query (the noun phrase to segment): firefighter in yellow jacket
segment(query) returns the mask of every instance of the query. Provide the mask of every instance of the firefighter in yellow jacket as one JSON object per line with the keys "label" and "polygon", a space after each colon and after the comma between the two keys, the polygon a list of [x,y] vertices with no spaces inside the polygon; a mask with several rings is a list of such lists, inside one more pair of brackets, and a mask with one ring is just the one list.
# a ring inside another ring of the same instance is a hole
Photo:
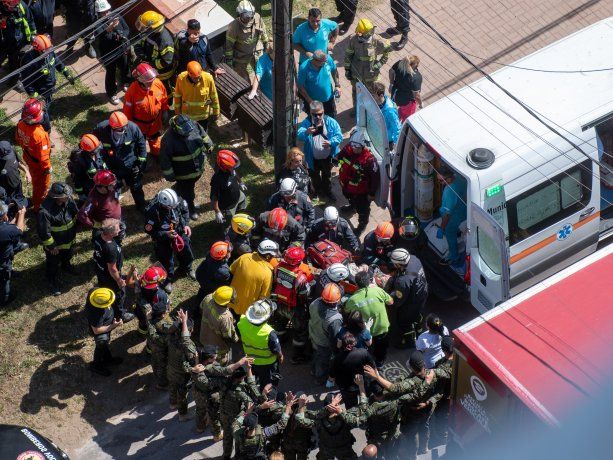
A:
{"label": "firefighter in yellow jacket", "polygon": [[351,81],[352,87],[352,93],[354,108],[356,100],[356,83],[361,81],[370,91],[374,82],[379,80],[380,72],[383,65],[387,62],[391,47],[388,41],[375,37],[374,30],[374,26],[370,20],[366,19],[360,19],[355,30],[355,34],[350,38],[345,53],[344,65],[346,78]]}
{"label": "firefighter in yellow jacket", "polygon": [[226,33],[225,54],[225,61],[241,76],[250,82],[250,73],[254,73],[256,62],[262,54],[269,40],[264,23],[260,15],[255,12],[255,8],[249,0],[242,0],[237,7],[237,12],[239,16],[230,24]]}
{"label": "firefighter in yellow jacket", "polygon": [[214,80],[211,74],[203,70],[201,64],[196,61],[190,61],[187,66],[187,70],[179,74],[176,83],[174,91],[174,106],[176,115],[184,114],[196,121],[207,131],[209,121],[214,122],[218,118],[220,111],[218,96]]}

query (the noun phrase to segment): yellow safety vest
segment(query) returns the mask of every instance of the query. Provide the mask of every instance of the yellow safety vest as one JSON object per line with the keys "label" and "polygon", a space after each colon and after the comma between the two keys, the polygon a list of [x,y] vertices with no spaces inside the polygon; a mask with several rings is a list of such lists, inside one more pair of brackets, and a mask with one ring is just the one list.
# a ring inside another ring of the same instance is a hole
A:
{"label": "yellow safety vest", "polygon": [[244,351],[247,356],[254,358],[254,365],[267,365],[276,362],[277,356],[269,349],[268,342],[269,335],[274,330],[270,325],[266,323],[259,325],[254,325],[249,322],[244,314],[242,315],[238,323],[238,328],[240,333]]}

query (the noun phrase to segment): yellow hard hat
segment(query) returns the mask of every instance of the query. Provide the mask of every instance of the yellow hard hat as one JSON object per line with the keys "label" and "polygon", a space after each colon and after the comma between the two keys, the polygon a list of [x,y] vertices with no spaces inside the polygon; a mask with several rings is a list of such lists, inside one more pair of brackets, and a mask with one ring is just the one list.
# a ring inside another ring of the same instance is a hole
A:
{"label": "yellow hard hat", "polygon": [[221,286],[214,291],[213,296],[213,300],[219,305],[227,305],[235,299],[235,292],[233,287],[227,286]]}
{"label": "yellow hard hat", "polygon": [[255,225],[254,219],[250,216],[246,214],[242,213],[238,213],[232,218],[231,222],[231,226],[234,232],[240,235],[244,235],[248,233],[252,230]]}
{"label": "yellow hard hat", "polygon": [[155,11],[150,10],[143,13],[139,16],[138,21],[143,28],[151,28],[155,29],[164,25],[165,21],[164,16],[159,13]]}
{"label": "yellow hard hat", "polygon": [[369,19],[363,18],[364,19],[360,19],[355,30],[356,33],[361,34],[369,34],[373,31],[374,27],[372,23]]}
{"label": "yellow hard hat", "polygon": [[105,309],[110,307],[114,303],[115,299],[115,295],[114,291],[108,288],[97,288],[92,291],[89,296],[89,301],[91,305],[97,308]]}

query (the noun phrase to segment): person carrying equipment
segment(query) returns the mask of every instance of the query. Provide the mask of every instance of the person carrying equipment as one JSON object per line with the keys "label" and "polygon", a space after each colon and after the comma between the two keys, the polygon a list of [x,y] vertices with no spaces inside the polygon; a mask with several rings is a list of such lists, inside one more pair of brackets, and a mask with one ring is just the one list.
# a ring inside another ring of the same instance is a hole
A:
{"label": "person carrying equipment", "polygon": [[94,128],[94,133],[102,143],[102,155],[105,162],[116,177],[120,185],[123,181],[129,187],[137,209],[142,213],[147,205],[142,185],[142,179],[147,161],[147,157],[145,137],[137,125],[133,122],[129,121],[125,114],[119,111],[114,111],[108,119],[101,122]]}
{"label": "person carrying equipment", "polygon": [[382,222],[377,225],[376,229],[370,232],[365,236],[362,251],[362,257],[361,262],[368,265],[376,265],[384,267],[390,266],[390,260],[389,256],[394,247],[392,240],[395,233],[394,228],[391,222]]}
{"label": "person carrying equipment", "polygon": [[174,190],[168,188],[160,191],[147,207],[144,230],[154,240],[154,249],[156,257],[168,273],[168,279],[164,289],[170,293],[172,289],[172,282],[175,278],[175,254],[179,263],[179,268],[185,272],[189,278],[195,280],[196,278],[192,265],[194,258],[190,238],[192,233],[189,224],[189,214],[185,200],[181,199]]}
{"label": "person carrying equipment", "polygon": [[212,150],[214,145],[204,128],[184,114],[172,117],[170,121],[170,128],[162,136],[159,160],[163,176],[168,181],[176,181],[174,189],[180,197],[186,201],[191,219],[196,221],[199,217],[195,204],[195,185],[202,175],[205,165],[205,154],[209,154]]}
{"label": "person carrying equipment", "polygon": [[78,274],[77,270],[71,265],[72,249],[76,236],[76,224],[78,212],[77,206],[72,197],[72,188],[62,182],[57,182],[52,185],[46,198],[43,202],[37,217],[37,231],[43,246],[46,258],[46,273],[51,292],[54,296],[61,295],[59,283],[60,268],[72,275]]}
{"label": "person carrying equipment", "polygon": [[354,254],[358,253],[360,249],[360,243],[347,221],[339,216],[338,210],[334,206],[329,206],[324,209],[324,214],[322,218],[316,220],[309,231],[305,245],[307,248],[312,244],[318,241],[325,240],[329,240],[335,243]]}
{"label": "person carrying equipment", "polygon": [[93,134],[85,134],[80,138],[79,148],[72,151],[68,165],[68,169],[71,175],[75,193],[78,195],[79,204],[84,203],[94,186],[94,177],[98,171],[104,170],[108,169],[102,157],[102,144],[98,138]]}
{"label": "person carrying equipment", "polygon": [[163,121],[168,114],[168,93],[162,81],[157,78],[158,72],[148,62],[139,63],[132,73],[134,80],[126,92],[124,99],[123,112],[129,120],[136,123],[149,143],[150,152],[154,157],[159,155]]}
{"label": "person carrying equipment", "polygon": [[243,78],[250,83],[250,75],[255,70],[256,62],[262,54],[269,41],[265,25],[260,15],[256,13],[253,4],[247,0],[241,0],[236,9],[238,16],[228,27],[226,34],[226,39],[224,55],[226,63],[230,66]]}
{"label": "person carrying equipment", "polygon": [[282,340],[287,330],[287,325],[291,321],[293,330],[292,341],[294,354],[291,361],[293,365],[306,361],[305,353],[308,337],[308,325],[307,300],[311,287],[314,283],[314,277],[308,265],[303,262],[306,255],[302,247],[291,247],[285,251],[283,258],[275,267],[273,277],[274,281],[273,298],[278,305],[270,322]]}
{"label": "person carrying equipment", "polygon": [[372,88],[372,84],[380,79],[380,71],[387,61],[391,48],[389,41],[377,38],[375,34],[375,27],[369,19],[365,18],[359,20],[353,36],[349,40],[345,53],[344,65],[346,78],[351,82],[352,88],[352,96],[354,111],[356,103],[356,82],[362,82],[370,92]]}
{"label": "person carrying equipment", "polygon": [[135,24],[136,29],[140,32],[145,32],[143,38],[137,43],[134,46],[135,55],[142,61],[151,63],[159,75],[159,79],[164,84],[166,91],[170,94],[174,83],[173,79],[176,65],[174,58],[174,41],[172,36],[164,26],[165,18],[159,13],[155,11],[146,11],[139,16]]}
{"label": "person carrying equipment", "polygon": [[282,251],[286,249],[291,245],[303,245],[306,237],[304,227],[296,220],[285,211],[285,209],[278,207],[260,214],[258,230],[263,237],[276,242]]}
{"label": "person carrying equipment", "polygon": [[22,148],[24,155],[24,159],[30,172],[32,179],[32,203],[34,211],[38,211],[50,185],[52,168],[50,159],[51,153],[51,141],[48,133],[42,125],[44,117],[43,104],[38,100],[34,98],[29,98],[24,104],[21,115],[21,120],[18,122],[15,135],[17,144]]}
{"label": "person carrying equipment", "polygon": [[[2,29],[0,43],[0,65],[8,57],[9,70],[13,71],[19,67],[20,59],[22,55],[22,49],[31,43],[32,39],[37,33],[35,22],[32,13],[24,1],[18,0],[1,0],[0,5],[0,29]],[[11,86],[17,82],[17,77],[13,77],[9,83]]]}
{"label": "person carrying equipment", "polygon": [[213,76],[209,73],[203,70],[201,64],[196,61],[190,61],[187,65],[187,70],[178,75],[174,91],[174,107],[176,115],[184,114],[196,121],[207,131],[209,122],[213,123],[217,120],[220,114],[220,108],[218,96]]}
{"label": "person carrying equipment", "polygon": [[253,251],[251,243],[251,233],[256,224],[255,219],[248,215],[243,213],[239,213],[234,215],[231,220],[231,224],[225,233],[225,240],[231,244],[231,258],[236,258],[242,255]]}
{"label": "person carrying equipment", "polygon": [[285,209],[288,214],[307,229],[311,226],[315,219],[315,211],[309,196],[305,193],[297,189],[297,184],[295,180],[291,178],[286,178],[281,181],[279,190],[271,196],[268,202],[268,211],[278,207]]}

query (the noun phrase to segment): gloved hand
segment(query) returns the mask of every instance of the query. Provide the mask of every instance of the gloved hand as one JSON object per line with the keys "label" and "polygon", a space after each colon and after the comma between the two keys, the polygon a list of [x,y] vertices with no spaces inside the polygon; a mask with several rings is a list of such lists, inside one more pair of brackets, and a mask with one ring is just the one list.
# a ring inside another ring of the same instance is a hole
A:
{"label": "gloved hand", "polygon": [[352,80],[352,74],[350,70],[346,70],[345,73],[345,75],[346,79],[351,80]]}
{"label": "gloved hand", "polygon": [[439,227],[436,234],[437,239],[442,239],[444,235],[444,231],[443,229]]}
{"label": "gloved hand", "polygon": [[215,219],[218,224],[224,224],[225,222],[225,220],[223,214],[220,212],[216,212],[216,216]]}
{"label": "gloved hand", "polygon": [[255,95],[256,97],[257,91],[251,91],[248,96],[249,101],[250,100],[254,99]]}

